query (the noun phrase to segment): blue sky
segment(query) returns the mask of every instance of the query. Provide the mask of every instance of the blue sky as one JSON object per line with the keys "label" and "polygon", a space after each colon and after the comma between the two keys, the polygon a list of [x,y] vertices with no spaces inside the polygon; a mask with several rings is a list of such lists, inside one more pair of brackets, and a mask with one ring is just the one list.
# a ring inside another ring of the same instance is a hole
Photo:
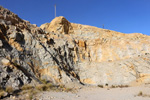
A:
{"label": "blue sky", "polygon": [[133,32],[142,33],[148,35],[150,35],[150,0],[0,0],[0,5],[10,10],[15,13],[21,18],[29,21],[33,24],[37,24],[39,26],[44,23],[50,22],[54,17],[54,6],[56,3],[57,7],[57,16],[64,16],[67,20],[71,22],[94,26],[102,28],[103,23],[104,24],[104,28],[120,32],[127,33],[135,33]]}

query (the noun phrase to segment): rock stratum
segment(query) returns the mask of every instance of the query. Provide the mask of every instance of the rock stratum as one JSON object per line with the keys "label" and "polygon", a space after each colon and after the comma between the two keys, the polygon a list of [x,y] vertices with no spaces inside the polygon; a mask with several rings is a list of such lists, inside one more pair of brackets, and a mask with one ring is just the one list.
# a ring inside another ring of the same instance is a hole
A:
{"label": "rock stratum", "polygon": [[20,87],[25,84],[36,84],[36,82],[40,83],[40,79],[44,79],[55,84],[63,84],[68,85],[73,83],[93,85],[130,85],[136,83],[141,84],[150,82],[150,36],[145,35],[138,33],[126,34],[114,31],[99,28],[86,25],[71,23],[68,20],[61,16],[56,18],[49,23],[44,24],[39,27],[35,25],[30,24],[30,22],[21,19],[17,15],[6,9],[0,6],[0,77],[0,86],[2,87],[11,86],[16,89]]}

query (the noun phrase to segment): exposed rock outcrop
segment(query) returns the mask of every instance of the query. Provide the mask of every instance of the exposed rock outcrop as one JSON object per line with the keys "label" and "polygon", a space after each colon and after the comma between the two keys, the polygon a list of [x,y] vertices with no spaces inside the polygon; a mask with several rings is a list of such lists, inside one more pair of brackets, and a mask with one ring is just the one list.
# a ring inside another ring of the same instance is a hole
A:
{"label": "exposed rock outcrop", "polygon": [[5,87],[10,85],[15,88],[18,88],[23,85],[26,84],[34,83],[34,81],[40,82],[39,78],[40,79],[44,79],[55,84],[64,84],[66,85],[71,83],[76,82],[83,84],[100,85],[124,85],[129,84],[135,81],[145,82],[149,82],[150,72],[150,37],[142,34],[137,33],[131,34],[124,34],[122,33],[90,26],[71,23],[63,17],[58,17],[54,19],[51,23],[44,24],[40,28],[35,25],[30,24],[30,22],[21,19],[16,15],[8,10],[0,6],[0,76],[0,83],[1,87]]}
{"label": "exposed rock outcrop", "polygon": [[[2,7],[0,7],[1,12],[0,27],[0,39],[1,43],[0,48],[0,63],[1,69],[0,71],[1,75],[0,86],[5,88],[6,86],[10,85],[13,87],[19,88],[21,86],[25,84],[34,83],[32,82],[36,81],[40,83],[40,78],[45,79],[55,84],[63,84],[71,82],[79,78],[77,74],[74,72],[73,59],[70,57],[72,54],[69,49],[67,44],[67,40],[59,40],[57,41],[61,43],[56,44],[56,42],[52,37],[51,39],[50,34],[56,35],[54,34],[56,33],[47,33],[47,34],[40,28],[36,27],[36,26],[29,23],[28,21],[22,20],[16,15],[8,10]],[[2,16],[9,16],[10,18],[8,19]],[[14,18],[17,22],[11,22]],[[12,71],[8,71],[4,69],[9,69]]]}
{"label": "exposed rock outcrop", "polygon": [[[69,45],[72,47],[73,61],[75,64],[75,69],[77,69],[78,75],[80,77],[80,81],[86,84],[92,84],[99,85],[97,84],[103,85],[107,84],[112,85],[124,85],[132,83],[132,82],[140,79],[142,82],[147,81],[149,81],[150,72],[149,68],[150,39],[150,37],[139,33],[125,34],[105,29],[102,29],[86,25],[82,25],[73,23],[70,23],[69,28],[68,27],[66,28],[71,30],[68,31],[68,35],[63,34],[65,35],[60,34],[57,30],[60,26],[59,24],[50,24],[59,21],[64,18],[62,17],[57,17],[51,23],[42,25],[41,28],[48,32],[57,32],[59,33],[54,36],[53,35],[53,39],[57,41],[56,39],[63,40],[67,40]],[[144,75],[143,74],[145,75],[142,80],[140,75]],[[46,27],[46,25],[51,25],[51,28]],[[67,22],[69,21],[65,20],[67,24]],[[57,44],[60,42],[56,42]]]}
{"label": "exposed rock outcrop", "polygon": [[54,20],[53,19],[51,23],[48,23],[41,25],[41,28],[49,32],[52,32],[62,34],[69,34],[73,32],[73,30],[71,24],[67,19],[62,16],[58,17],[57,16]]}
{"label": "exposed rock outcrop", "polygon": [[25,84],[33,83],[32,80],[32,79],[38,81],[39,81],[34,72],[34,69],[29,64],[33,62],[31,60],[33,56],[29,56],[29,54],[31,54],[33,50],[31,52],[26,48],[30,48],[32,47],[28,47],[27,40],[26,42],[24,36],[26,36],[24,33],[24,31],[28,31],[30,33],[31,30],[28,28],[34,27],[30,23],[21,19],[16,15],[8,10],[3,8],[4,7],[0,7],[0,47],[0,87],[4,88],[8,86],[12,86],[14,89],[18,89],[21,86]]}

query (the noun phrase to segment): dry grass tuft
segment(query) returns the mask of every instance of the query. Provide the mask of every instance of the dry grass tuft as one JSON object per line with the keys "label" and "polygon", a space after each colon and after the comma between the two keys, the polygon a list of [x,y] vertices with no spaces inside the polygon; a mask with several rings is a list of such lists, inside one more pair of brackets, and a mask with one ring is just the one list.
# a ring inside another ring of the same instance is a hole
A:
{"label": "dry grass tuft", "polygon": [[150,97],[150,94],[145,94],[141,91],[140,91],[137,96],[148,97]]}
{"label": "dry grass tuft", "polygon": [[103,88],[104,88],[103,85],[98,85],[98,87]]}
{"label": "dry grass tuft", "polygon": [[55,90],[59,90],[58,86],[53,85],[50,83],[46,83],[48,84],[41,84],[36,86],[35,88],[40,91],[44,91]]}
{"label": "dry grass tuft", "polygon": [[3,91],[0,91],[0,98],[2,98],[5,94],[7,92]]}
{"label": "dry grass tuft", "polygon": [[33,86],[29,85],[25,84],[27,85],[24,85],[20,88],[23,90],[28,90],[33,89]]}
{"label": "dry grass tuft", "polygon": [[9,93],[13,93],[14,89],[10,86],[6,87],[6,90],[5,91]]}
{"label": "dry grass tuft", "polygon": [[71,88],[67,88],[63,91],[68,92],[70,92],[74,90]]}
{"label": "dry grass tuft", "polygon": [[113,85],[109,88],[126,88],[130,86],[127,85]]}
{"label": "dry grass tuft", "polygon": [[44,91],[49,90],[49,87],[48,89],[46,84],[41,84],[35,87],[35,88],[40,91]]}
{"label": "dry grass tuft", "polygon": [[[39,84],[35,86],[27,85],[29,84],[24,85],[21,87],[21,91],[16,94],[17,96],[18,94],[18,98],[22,98],[20,99],[23,100],[21,99],[30,100],[34,99],[34,96],[38,93],[44,91],[50,91],[50,90],[58,92],[58,91],[71,92],[74,90],[71,88],[67,88],[63,85],[54,85],[50,83],[48,83],[45,81],[43,81],[43,84]],[[5,93],[5,89],[4,91],[0,91],[0,97],[2,97],[3,99],[4,96],[8,92],[8,93],[14,92],[12,91],[14,90],[10,87],[7,87],[6,89],[7,92],[6,92]]]}
{"label": "dry grass tuft", "polygon": [[142,96],[143,94],[141,90],[138,94],[138,96]]}
{"label": "dry grass tuft", "polygon": [[44,79],[40,79],[40,80],[42,83],[43,84],[47,84],[48,82]]}
{"label": "dry grass tuft", "polygon": [[32,100],[34,95],[38,93],[38,91],[34,89],[32,89],[28,91],[28,99],[31,100]]}

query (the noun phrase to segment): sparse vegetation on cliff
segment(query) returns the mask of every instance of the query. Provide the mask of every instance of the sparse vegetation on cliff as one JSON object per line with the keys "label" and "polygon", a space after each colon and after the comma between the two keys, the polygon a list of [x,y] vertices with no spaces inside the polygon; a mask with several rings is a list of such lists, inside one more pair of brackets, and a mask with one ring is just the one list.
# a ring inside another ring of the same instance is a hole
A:
{"label": "sparse vegetation on cliff", "polygon": [[150,94],[143,93],[141,90],[137,95],[138,96],[146,97],[150,97]]}

